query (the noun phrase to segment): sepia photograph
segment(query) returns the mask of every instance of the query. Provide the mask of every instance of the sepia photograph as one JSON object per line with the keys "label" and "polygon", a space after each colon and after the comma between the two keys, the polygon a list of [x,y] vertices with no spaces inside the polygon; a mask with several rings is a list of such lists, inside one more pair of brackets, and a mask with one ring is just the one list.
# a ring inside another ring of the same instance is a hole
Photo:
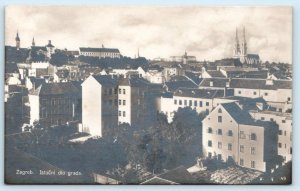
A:
{"label": "sepia photograph", "polygon": [[287,6],[109,6],[30,6],[10,5],[5,7],[5,48],[4,113],[5,125],[4,184],[27,184],[166,185],[292,185],[293,65],[293,6]]}

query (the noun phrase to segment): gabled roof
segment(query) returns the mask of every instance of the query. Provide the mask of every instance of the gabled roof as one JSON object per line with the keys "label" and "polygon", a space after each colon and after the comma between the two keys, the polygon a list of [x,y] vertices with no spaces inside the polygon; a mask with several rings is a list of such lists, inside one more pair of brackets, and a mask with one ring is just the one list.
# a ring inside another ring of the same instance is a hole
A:
{"label": "gabled roof", "polygon": [[150,84],[149,83],[149,82],[143,78],[140,78],[135,76],[131,76],[131,77],[124,78],[120,78],[119,81],[119,85],[122,86],[140,87],[144,87]]}
{"label": "gabled roof", "polygon": [[202,98],[206,98],[210,99],[218,97],[223,97],[224,95],[224,90],[218,90],[202,89],[184,88],[179,88],[175,91],[174,96],[185,97]]}
{"label": "gabled roof", "polygon": [[187,80],[183,81],[173,81],[165,82],[164,86],[168,88],[166,89],[171,92],[173,92],[177,90],[179,88],[198,88],[198,86],[191,81],[190,80]]}
{"label": "gabled roof", "polygon": [[74,84],[69,82],[64,82],[66,83],[44,83],[34,90],[30,91],[30,95],[40,95],[38,96],[45,95],[61,95],[72,94],[75,96],[80,93],[80,91]]}
{"label": "gabled roof", "polygon": [[267,81],[263,79],[238,79],[234,78],[236,79],[231,79],[230,86],[230,87],[235,88],[255,89],[264,89],[268,90],[270,89],[274,90],[279,89],[292,89],[292,81],[284,80],[273,80],[273,85],[267,85],[266,83]]}
{"label": "gabled roof", "polygon": [[32,82],[30,83],[35,84],[35,87],[39,87],[41,84],[45,83],[45,79],[43,78],[28,77],[28,79]]}
{"label": "gabled roof", "polygon": [[80,52],[109,52],[120,53],[119,49],[111,48],[92,48],[86,47],[88,48],[82,47],[79,48]]}
{"label": "gabled roof", "polygon": [[254,120],[251,116],[247,111],[242,109],[234,102],[229,102],[231,103],[222,103],[221,105],[229,114],[238,124],[252,125],[256,125],[255,121]]}
{"label": "gabled roof", "polygon": [[[201,82],[199,86],[202,87],[226,87],[226,82],[229,82],[229,79],[227,78],[204,78]],[[212,81],[212,85],[211,83]]]}
{"label": "gabled roof", "polygon": [[109,75],[93,75],[93,76],[102,86],[113,87],[114,87],[118,85],[118,81],[119,81],[117,76]]}
{"label": "gabled roof", "polygon": [[189,72],[191,71],[185,71],[185,75],[188,79],[192,80],[195,84],[199,85],[201,83],[202,79],[203,78],[199,78],[201,77],[199,73]]}

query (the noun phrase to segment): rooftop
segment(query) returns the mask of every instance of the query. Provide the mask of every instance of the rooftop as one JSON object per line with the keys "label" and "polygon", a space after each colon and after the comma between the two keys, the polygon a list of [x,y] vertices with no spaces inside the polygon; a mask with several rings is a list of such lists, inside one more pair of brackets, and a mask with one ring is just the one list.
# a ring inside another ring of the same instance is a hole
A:
{"label": "rooftop", "polygon": [[86,47],[88,48],[82,47],[79,48],[80,52],[109,52],[120,53],[119,49],[111,48],[94,48]]}

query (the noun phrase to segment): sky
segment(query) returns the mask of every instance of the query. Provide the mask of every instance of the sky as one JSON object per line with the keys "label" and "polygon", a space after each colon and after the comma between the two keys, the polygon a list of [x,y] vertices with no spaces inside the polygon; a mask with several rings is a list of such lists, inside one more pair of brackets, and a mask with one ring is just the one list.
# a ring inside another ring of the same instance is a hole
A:
{"label": "sky", "polygon": [[59,48],[66,48],[70,50],[77,50],[81,47],[99,47],[118,48],[123,56],[135,57],[139,48],[140,55],[150,59],[157,58],[166,58],[183,55],[186,49],[188,55],[196,56],[199,61],[208,60],[212,61],[233,56],[236,28],[238,28],[241,38],[243,26],[246,30],[246,37],[248,48],[248,53],[258,54],[263,61],[287,62],[292,64],[292,7],[269,7],[265,6],[257,7],[210,7],[188,6],[78,6],[8,6],[5,10],[5,45],[15,45],[15,37],[18,30],[21,41],[21,47],[29,47],[34,36],[36,45],[45,46],[50,39],[53,45]]}

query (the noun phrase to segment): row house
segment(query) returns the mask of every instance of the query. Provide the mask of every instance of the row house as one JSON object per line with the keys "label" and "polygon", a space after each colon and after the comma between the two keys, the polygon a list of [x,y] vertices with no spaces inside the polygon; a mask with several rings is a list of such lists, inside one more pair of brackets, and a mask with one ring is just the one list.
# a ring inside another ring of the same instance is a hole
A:
{"label": "row house", "polygon": [[213,102],[214,98],[223,97],[224,95],[224,91],[222,90],[207,90],[203,89],[187,88],[179,88],[174,92],[173,96],[167,95],[169,96],[162,96],[160,100],[160,105],[159,112],[160,112],[164,113],[167,117],[169,123],[173,121],[174,114],[178,109],[179,108],[189,107],[195,110],[199,114],[203,112],[207,114],[213,109]]}
{"label": "row house", "polygon": [[269,122],[254,120],[248,112],[235,102],[219,104],[202,122],[203,125],[202,130],[203,143],[202,141],[203,151],[203,156],[210,159],[214,158],[224,162],[234,163],[240,166],[264,172],[269,171],[276,165],[277,151],[277,138],[278,128],[276,124],[272,122]]}

